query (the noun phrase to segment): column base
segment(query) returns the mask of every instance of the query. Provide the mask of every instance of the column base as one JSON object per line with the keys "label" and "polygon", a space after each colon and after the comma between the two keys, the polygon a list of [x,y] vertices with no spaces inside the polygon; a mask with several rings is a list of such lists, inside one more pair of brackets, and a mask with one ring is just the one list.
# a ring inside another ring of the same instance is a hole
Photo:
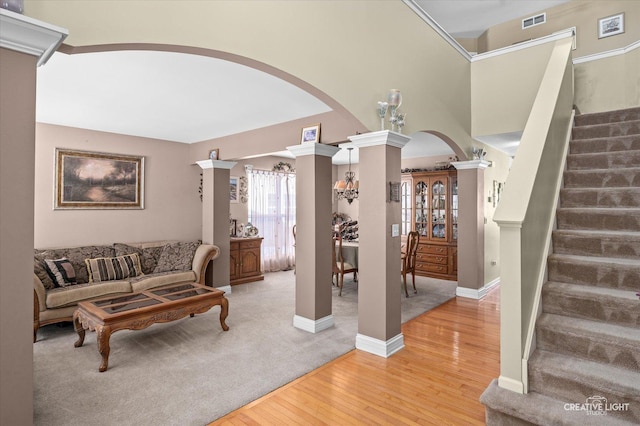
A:
{"label": "column base", "polygon": [[356,337],[356,349],[362,350],[382,357],[387,358],[405,347],[403,334],[399,334],[385,342],[381,340],[377,339],[358,333]]}
{"label": "column base", "polygon": [[333,315],[329,315],[323,318],[316,320],[312,320],[298,315],[294,315],[293,322],[293,326],[302,330],[312,333],[316,333],[322,331],[331,327],[334,325],[334,320]]}

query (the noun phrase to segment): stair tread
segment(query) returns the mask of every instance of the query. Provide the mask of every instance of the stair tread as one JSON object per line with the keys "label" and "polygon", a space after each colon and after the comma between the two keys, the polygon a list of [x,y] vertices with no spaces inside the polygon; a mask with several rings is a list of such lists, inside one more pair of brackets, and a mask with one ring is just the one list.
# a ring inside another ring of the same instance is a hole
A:
{"label": "stair tread", "polygon": [[638,302],[640,307],[640,301],[634,290],[622,290],[609,287],[600,287],[585,285],[559,282],[557,281],[548,281],[544,284],[543,288],[560,291],[564,293],[569,293],[575,295],[593,296],[633,301]]}
{"label": "stair tread", "polygon": [[[480,402],[492,409],[523,420],[536,424],[576,426],[602,426],[603,419],[599,416],[576,415],[576,413],[565,409],[565,403],[573,403],[577,401],[567,401],[555,398],[533,391],[524,394],[520,394],[501,388],[497,385],[498,380],[493,380],[481,396]],[[607,416],[607,426],[626,426],[635,424],[613,416]],[[505,401],[508,401],[508,406],[505,406]]]}
{"label": "stair tread", "polygon": [[604,213],[608,212],[619,213],[628,213],[629,211],[633,211],[640,212],[640,207],[560,207],[556,210],[561,211],[586,211],[594,213]]}
{"label": "stair tread", "polygon": [[573,229],[556,229],[552,233],[563,235],[561,234],[577,235],[605,237],[620,236],[628,236],[632,238],[640,238],[640,231],[630,231],[608,230],[595,230]]}
{"label": "stair tread", "polygon": [[537,321],[537,325],[541,327],[552,328],[556,331],[563,331],[581,335],[598,336],[600,340],[609,340],[613,344],[620,344],[620,340],[625,340],[634,341],[640,344],[640,329],[614,324],[599,322],[591,320],[573,317],[550,313],[543,313]]}
{"label": "stair tread", "polygon": [[529,360],[529,367],[535,369],[539,364],[546,374],[551,374],[557,377],[562,377],[574,381],[581,378],[584,383],[604,385],[610,387],[609,391],[614,389],[621,394],[629,396],[636,396],[640,395],[640,372],[636,372],[619,367],[579,358],[575,358],[570,356],[544,350],[537,349]]}
{"label": "stair tread", "polygon": [[582,255],[566,254],[554,253],[547,257],[551,260],[561,260],[577,262],[599,263],[602,264],[613,264],[631,266],[640,266],[640,259],[634,259],[614,257],[594,256],[586,256]]}
{"label": "stair tread", "polygon": [[[611,151],[597,152],[575,153],[570,153],[566,155],[569,157],[577,158],[584,157],[600,157],[604,155],[619,155],[623,154],[626,155],[634,153],[640,153],[640,150],[636,149],[627,149],[629,150]],[[579,139],[578,141],[583,141]]]}

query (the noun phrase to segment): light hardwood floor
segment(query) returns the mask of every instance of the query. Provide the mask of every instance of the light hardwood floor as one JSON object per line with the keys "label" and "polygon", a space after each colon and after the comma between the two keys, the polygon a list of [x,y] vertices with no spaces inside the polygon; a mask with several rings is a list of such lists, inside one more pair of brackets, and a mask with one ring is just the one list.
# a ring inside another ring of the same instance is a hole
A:
{"label": "light hardwood floor", "polygon": [[479,397],[491,380],[499,375],[499,288],[495,288],[480,301],[458,297],[402,325],[406,348],[386,359],[357,350],[352,351],[210,424],[212,425],[327,425],[382,424],[485,425],[484,407],[479,401]]}

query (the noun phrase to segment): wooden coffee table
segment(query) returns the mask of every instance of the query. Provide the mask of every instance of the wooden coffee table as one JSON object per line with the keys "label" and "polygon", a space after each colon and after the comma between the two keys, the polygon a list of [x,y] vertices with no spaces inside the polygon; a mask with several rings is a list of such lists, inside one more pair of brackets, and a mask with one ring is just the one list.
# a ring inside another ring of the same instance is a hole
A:
{"label": "wooden coffee table", "polygon": [[194,283],[188,282],[168,285],[128,295],[111,297],[90,301],[80,302],[73,316],[74,327],[79,337],[73,346],[78,347],[83,345],[86,329],[97,332],[97,342],[98,350],[102,357],[102,361],[98,371],[103,372],[107,370],[110,347],[110,335],[116,331],[124,329],[137,330],[144,329],[155,323],[168,322],[205,312],[217,305],[221,306],[220,320],[221,326],[225,332],[229,329],[225,322],[228,312],[228,301],[224,296],[224,291]]}

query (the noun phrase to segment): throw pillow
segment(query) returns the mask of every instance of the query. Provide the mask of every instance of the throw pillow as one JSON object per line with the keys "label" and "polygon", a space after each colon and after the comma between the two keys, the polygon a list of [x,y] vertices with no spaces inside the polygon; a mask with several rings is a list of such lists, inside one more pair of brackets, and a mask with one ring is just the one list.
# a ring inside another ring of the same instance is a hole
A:
{"label": "throw pillow", "polygon": [[143,274],[149,274],[153,273],[163,248],[163,245],[160,245],[152,247],[139,248],[121,243],[115,243],[114,245],[116,257],[128,254],[137,253],[140,259]]}
{"label": "throw pillow", "polygon": [[[34,255],[34,272],[40,280],[44,287],[48,290],[52,289],[56,287],[52,274],[48,271],[45,263],[45,259],[50,258],[58,258],[54,254],[48,251],[35,250]],[[76,276],[77,279],[77,273]]]}
{"label": "throw pillow", "polygon": [[137,253],[134,253],[125,255],[108,258],[85,259],[85,263],[89,274],[89,282],[98,282],[112,280],[121,280],[130,277],[135,277],[143,274],[140,263],[140,259]]}
{"label": "throw pillow", "polygon": [[47,270],[51,275],[56,285],[60,287],[64,287],[76,284],[77,282],[75,271],[70,261],[66,258],[61,258],[59,259],[45,259],[45,263]]}
{"label": "throw pillow", "polygon": [[200,245],[199,240],[194,242],[179,242],[166,244],[163,248],[161,254],[154,272],[155,273],[174,271],[186,271],[191,270],[194,256],[197,249]]}

